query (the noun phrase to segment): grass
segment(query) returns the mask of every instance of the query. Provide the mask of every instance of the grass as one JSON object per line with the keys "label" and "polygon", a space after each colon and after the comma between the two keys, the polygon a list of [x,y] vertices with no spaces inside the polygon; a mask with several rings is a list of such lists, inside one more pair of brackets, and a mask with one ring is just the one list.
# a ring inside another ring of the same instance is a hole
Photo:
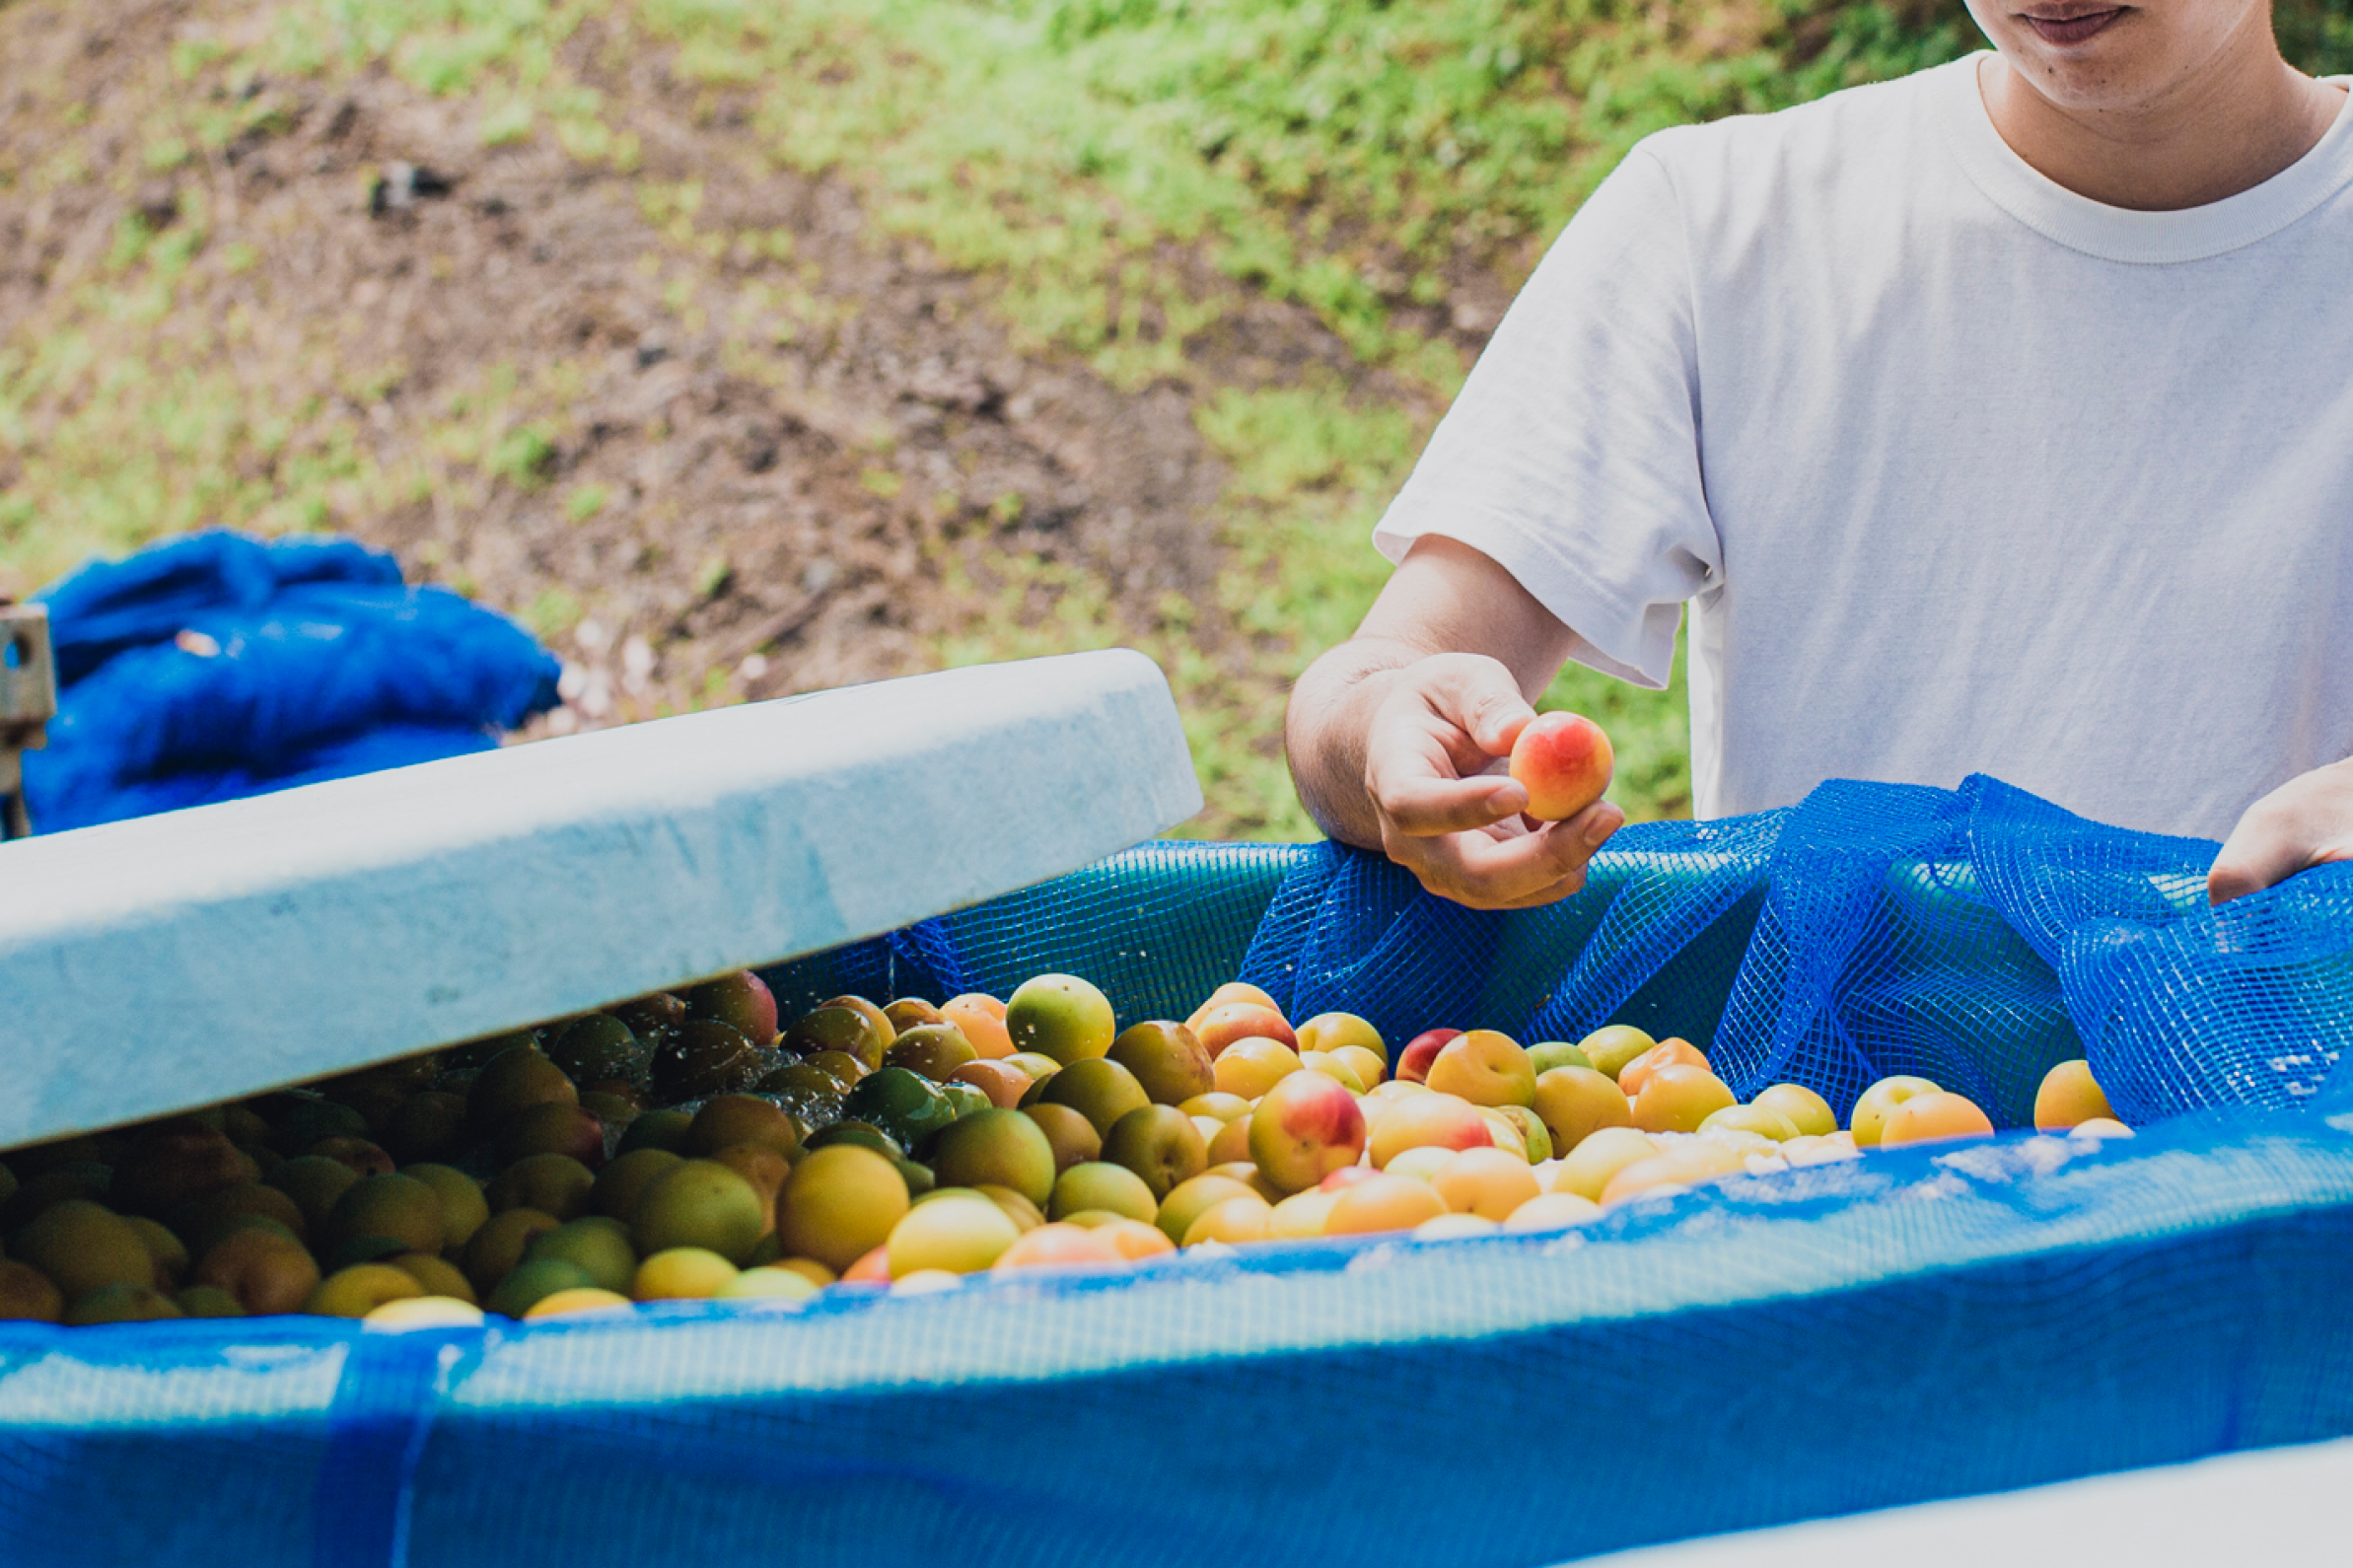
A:
{"label": "grass", "polygon": [[[275,82],[383,70],[466,111],[485,146],[550,138],[573,158],[634,178],[641,145],[623,110],[562,65],[562,45],[592,13],[610,28],[614,50],[669,50],[673,74],[706,95],[749,99],[748,136],[760,157],[850,181],[874,222],[987,281],[991,307],[1026,354],[1079,357],[1119,388],[1179,384],[1231,476],[1215,521],[1228,555],[1214,605],[1170,603],[1141,617],[1081,567],[1020,555],[990,563],[989,582],[940,566],[972,612],[933,650],[943,665],[1126,642],[1155,654],[1176,683],[1211,806],[1193,829],[1221,836],[1308,836],[1274,741],[1288,680],[1353,627],[1387,573],[1366,536],[1468,365],[1453,315],[1462,300],[1504,295],[1635,139],[1667,124],[1777,107],[1956,56],[1977,42],[1960,6],[1745,0],[285,0],[209,14],[121,92],[143,107],[131,159],[142,171],[200,166],[235,139],[283,128]],[[341,364],[331,324],[264,321],[237,301],[252,243],[216,244],[199,179],[175,223],[158,233],[126,218],[108,253],[0,351],[0,591],[23,591],[81,557],[212,523],[275,532],[348,525],[421,498],[463,510],[493,485],[541,486],[566,416],[562,365],[503,369],[448,408],[414,462],[385,469],[353,439],[358,412],[400,367]],[[1545,698],[1602,718],[1619,745],[1618,799],[1637,819],[1689,809],[1680,663],[1669,692],[1643,692],[1572,668]],[[1308,370],[1253,365],[1222,332],[1245,306],[1269,299],[1302,311],[1343,352]],[[697,226],[702,185],[639,180],[639,207],[672,257],[750,243],[790,254],[790,236],[718,236]],[[2291,55],[2323,70],[2353,66],[2352,0],[2297,0],[2279,12]],[[36,193],[123,174],[91,169],[73,143],[41,162],[0,151],[0,188]],[[555,592],[519,610],[549,635],[580,619],[578,600]],[[308,377],[291,388],[245,369],[264,339]],[[576,522],[597,515],[608,497],[590,485],[560,498]],[[742,329],[789,334],[789,312]]]}

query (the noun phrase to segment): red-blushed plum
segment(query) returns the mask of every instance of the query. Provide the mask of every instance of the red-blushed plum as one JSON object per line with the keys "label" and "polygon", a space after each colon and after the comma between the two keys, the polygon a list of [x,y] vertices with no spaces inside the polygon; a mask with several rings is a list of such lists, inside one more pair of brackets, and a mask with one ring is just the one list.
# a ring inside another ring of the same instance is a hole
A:
{"label": "red-blushed plum", "polygon": [[1249,1002],[1238,1002],[1219,1007],[1206,1015],[1192,1028],[1196,1038],[1214,1060],[1237,1041],[1247,1038],[1273,1039],[1292,1049],[1297,1049],[1297,1034],[1278,1011],[1271,1007]]}
{"label": "red-blushed plum", "polygon": [[768,986],[753,971],[742,970],[716,977],[685,990],[681,996],[689,1016],[716,1020],[737,1029],[757,1046],[766,1047],[778,1038],[778,1009]]}
{"label": "red-blushed plum", "polygon": [[1687,1065],[1709,1070],[1710,1064],[1706,1056],[1687,1041],[1677,1037],[1671,1037],[1641,1055],[1621,1069],[1617,1077],[1619,1088],[1631,1100],[1658,1070],[1674,1065]]}
{"label": "red-blushed plum", "polygon": [[1429,1069],[1445,1045],[1464,1033],[1458,1030],[1440,1028],[1426,1031],[1409,1041],[1397,1057],[1393,1077],[1397,1082],[1425,1083]]}
{"label": "red-blushed plum", "polygon": [[910,1028],[946,1022],[945,1015],[940,1008],[921,998],[906,997],[893,1000],[884,1006],[885,1016],[901,1034]]}
{"label": "red-blushed plum", "polygon": [[1187,1027],[1197,1032],[1202,1021],[1210,1014],[1223,1007],[1238,1003],[1252,1003],[1280,1014],[1281,1010],[1272,997],[1262,989],[1245,982],[1235,981],[1222,984],[1184,1021]]}
{"label": "red-blushed plum", "polygon": [[1613,776],[1613,752],[1607,736],[1594,721],[1571,712],[1542,713],[1523,729],[1511,752],[1510,776],[1530,792],[1528,815],[1541,820],[1560,820],[1574,817],[1601,799]]}
{"label": "red-blushed plum", "polygon": [[982,1059],[1002,1059],[1014,1053],[1014,1047],[1005,1024],[1006,1004],[984,993],[966,993],[942,1004],[939,1010],[944,1021],[954,1024],[963,1033]]}
{"label": "red-blushed plum", "polygon": [[1014,1108],[1033,1083],[1029,1076],[1002,1059],[984,1058],[961,1065],[950,1074],[951,1081],[972,1084],[990,1097],[992,1104],[1002,1108]]}
{"label": "red-blushed plum", "polygon": [[1354,1096],[1343,1086],[1318,1073],[1302,1072],[1285,1077],[1267,1090],[1250,1117],[1248,1144],[1249,1156],[1267,1179],[1287,1195],[1313,1187],[1334,1170],[1356,1165],[1367,1144],[1366,1121]]}

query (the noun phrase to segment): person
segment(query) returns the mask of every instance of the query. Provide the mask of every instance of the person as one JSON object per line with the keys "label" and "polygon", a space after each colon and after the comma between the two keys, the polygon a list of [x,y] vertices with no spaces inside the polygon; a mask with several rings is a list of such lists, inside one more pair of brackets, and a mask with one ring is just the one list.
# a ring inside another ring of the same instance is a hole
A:
{"label": "person", "polygon": [[1480,908],[1537,905],[1570,893],[1623,813],[1604,802],[1561,823],[1533,823],[1500,760],[1565,660],[1663,687],[1688,601],[1694,812],[1703,819],[1788,805],[1830,776],[1949,785],[1981,770],[2113,824],[2226,839],[2209,884],[2218,902],[2353,849],[2353,380],[2336,360],[2353,333],[2353,119],[2344,86],[2291,69],[2277,49],[2265,0],[1968,0],[1994,51],[1782,111],[1662,131],[1639,144],[1580,210],[1525,287],[1374,535],[1396,569],[1353,638],[1317,660],[1294,687],[1285,732],[1300,796],[1330,836],[1389,854],[1433,891]]}

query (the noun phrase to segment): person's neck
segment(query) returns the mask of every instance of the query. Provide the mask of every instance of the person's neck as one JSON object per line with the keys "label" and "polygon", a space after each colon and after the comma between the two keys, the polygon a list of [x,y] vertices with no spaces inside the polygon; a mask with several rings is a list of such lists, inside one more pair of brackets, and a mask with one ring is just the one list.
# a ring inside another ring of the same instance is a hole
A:
{"label": "person's neck", "polygon": [[2001,137],[2022,159],[2056,183],[2098,202],[2133,210],[2180,210],[2221,200],[2262,183],[2299,160],[2324,135],[2345,100],[2342,91],[2297,72],[2280,58],[2266,33],[2263,47],[2234,50],[2231,58],[2129,109],[2082,109],[2057,105],[2023,79],[2003,55],[1979,61],[1978,84],[1988,114]]}

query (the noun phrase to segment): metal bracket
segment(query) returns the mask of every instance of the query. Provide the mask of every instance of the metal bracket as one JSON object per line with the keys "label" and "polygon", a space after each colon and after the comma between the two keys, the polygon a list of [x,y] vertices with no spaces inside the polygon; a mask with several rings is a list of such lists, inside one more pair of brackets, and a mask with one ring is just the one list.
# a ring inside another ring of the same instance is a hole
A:
{"label": "metal bracket", "polygon": [[46,607],[40,605],[0,605],[0,840],[29,837],[33,830],[22,788],[21,752],[44,748],[46,741],[45,724],[56,712],[56,682]]}

